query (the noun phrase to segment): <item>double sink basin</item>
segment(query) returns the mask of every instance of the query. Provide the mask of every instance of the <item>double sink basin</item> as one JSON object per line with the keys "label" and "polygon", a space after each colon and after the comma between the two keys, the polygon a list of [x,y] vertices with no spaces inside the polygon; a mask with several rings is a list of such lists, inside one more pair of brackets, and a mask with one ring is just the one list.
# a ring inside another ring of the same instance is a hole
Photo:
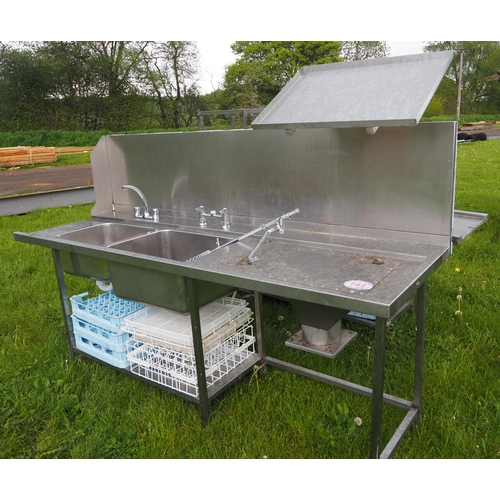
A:
{"label": "double sink basin", "polygon": [[[136,257],[146,256],[184,262],[204,252],[215,249],[232,239],[205,234],[196,233],[174,229],[155,229],[151,227],[115,222],[106,222],[80,229],[59,234],[57,238],[72,243],[72,251],[61,251],[62,266],[65,272],[102,281],[111,281],[116,295],[125,299],[133,300],[163,307],[184,313],[189,312],[187,278],[176,274],[150,269],[137,264],[137,260],[128,263],[122,259],[115,259],[116,252],[108,253],[106,257],[89,255],[78,252],[78,243],[107,248],[120,252],[131,252]],[[202,306],[232,291],[233,287],[196,279],[199,305]]]}

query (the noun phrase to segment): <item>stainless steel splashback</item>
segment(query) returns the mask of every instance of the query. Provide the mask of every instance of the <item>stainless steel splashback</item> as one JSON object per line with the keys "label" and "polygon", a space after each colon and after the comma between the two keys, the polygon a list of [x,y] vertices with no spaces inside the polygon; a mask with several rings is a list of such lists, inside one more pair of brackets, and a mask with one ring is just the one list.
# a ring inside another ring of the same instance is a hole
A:
{"label": "stainless steel splashback", "polygon": [[220,210],[226,206],[231,217],[254,220],[274,218],[297,207],[301,212],[293,217],[294,222],[308,223],[316,232],[320,226],[330,231],[357,232],[383,231],[407,234],[427,242],[426,235],[441,237],[447,242],[451,237],[453,215],[456,151],[456,122],[424,123],[411,127],[385,127],[370,135],[364,128],[345,129],[339,128],[298,129],[290,136],[283,130],[244,130],[104,136],[91,155],[96,198],[92,216],[109,213],[113,205],[117,212],[133,212],[133,206],[142,204],[134,192],[122,189],[123,184],[132,184],[143,191],[151,207],[160,207],[160,215],[191,214],[196,217],[195,208],[203,204],[207,210]]}

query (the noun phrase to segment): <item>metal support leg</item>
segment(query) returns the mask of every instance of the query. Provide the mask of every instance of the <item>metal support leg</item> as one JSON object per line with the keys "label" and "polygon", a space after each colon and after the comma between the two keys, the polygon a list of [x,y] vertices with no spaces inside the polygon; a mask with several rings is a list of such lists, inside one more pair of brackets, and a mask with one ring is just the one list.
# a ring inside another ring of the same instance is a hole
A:
{"label": "metal support leg", "polygon": [[380,458],[390,458],[401,441],[409,429],[413,426],[419,424],[422,406],[423,378],[424,356],[425,315],[425,307],[426,283],[423,283],[420,287],[417,292],[416,327],[414,378],[414,394],[411,408],[387,445],[380,455]]}
{"label": "metal support leg", "polygon": [[383,406],[384,384],[385,360],[386,343],[387,323],[386,319],[377,317],[375,324],[374,368],[373,377],[372,408],[370,458],[379,458],[380,452],[380,443],[382,424],[382,414]]}
{"label": "metal support leg", "polygon": [[415,363],[414,380],[414,396],[413,405],[419,409],[417,418],[414,424],[418,424],[420,420],[422,403],[423,383],[424,355],[425,320],[426,285],[425,281],[417,291],[416,327]]}
{"label": "metal support leg", "polygon": [[63,310],[66,328],[71,352],[71,357],[75,358],[74,349],[76,345],[74,336],[73,325],[71,317],[71,310],[69,302],[62,264],[59,250],[53,248],[52,252],[56,276],[59,290],[60,298]]}
{"label": "metal support leg", "polygon": [[256,330],[257,346],[258,352],[260,359],[260,365],[259,374],[263,376],[267,373],[267,367],[264,360],[265,356],[266,356],[265,351],[263,336],[263,314],[262,293],[254,291],[254,300],[255,314]]}
{"label": "metal support leg", "polygon": [[189,304],[195,359],[197,377],[199,400],[201,411],[202,426],[204,426],[208,423],[210,407],[209,402],[204,361],[204,357],[199,309],[197,287],[195,280],[188,278],[187,280],[188,300]]}
{"label": "metal support leg", "polygon": [[263,340],[263,317],[262,294],[259,292],[254,292],[255,315],[257,344],[259,356],[262,358],[265,356],[265,352]]}

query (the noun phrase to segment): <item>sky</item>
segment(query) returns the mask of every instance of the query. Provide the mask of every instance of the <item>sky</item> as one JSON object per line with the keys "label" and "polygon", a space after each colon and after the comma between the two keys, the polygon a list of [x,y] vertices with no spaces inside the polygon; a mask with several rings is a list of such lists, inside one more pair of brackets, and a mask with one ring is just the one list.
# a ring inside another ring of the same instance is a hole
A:
{"label": "sky", "polygon": [[[225,71],[225,67],[235,61],[236,57],[231,51],[230,46],[235,40],[208,39],[196,41],[200,53],[201,59],[200,70],[201,76],[199,84],[203,93],[209,93],[218,88],[221,84]],[[391,56],[400,56],[421,53],[424,43],[423,41],[388,41]]]}
{"label": "sky", "polygon": [[[78,8],[69,14],[67,0],[47,0],[43,2],[31,2],[29,16],[25,15],[23,3],[9,2],[2,6],[2,19],[17,19],[22,17],[22,21],[2,24],[2,40],[196,40],[201,56],[201,75],[200,86],[203,92],[211,92],[221,84],[225,67],[236,59],[229,46],[236,40],[411,40],[389,42],[392,56],[420,53],[425,40],[490,40],[498,37],[497,17],[482,15],[480,25],[469,23],[463,10],[450,8],[450,3],[433,0],[421,0],[412,7],[402,7],[401,0],[359,0],[355,3],[325,2],[321,0],[308,0],[306,4],[275,2],[268,0],[253,0],[249,3],[220,0],[209,2],[205,0],[190,0],[188,13],[172,2],[154,3],[146,1],[133,8],[125,8],[123,4],[93,0],[86,0],[84,8]],[[481,0],[481,12],[495,11],[498,0]]]}

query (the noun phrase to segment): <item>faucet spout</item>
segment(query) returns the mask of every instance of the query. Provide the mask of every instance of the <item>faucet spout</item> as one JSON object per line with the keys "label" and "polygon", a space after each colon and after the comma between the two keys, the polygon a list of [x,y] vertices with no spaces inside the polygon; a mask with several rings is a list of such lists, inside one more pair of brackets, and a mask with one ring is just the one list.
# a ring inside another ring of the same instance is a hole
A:
{"label": "faucet spout", "polygon": [[158,209],[153,209],[153,215],[150,215],[149,210],[149,206],[147,200],[145,196],[140,189],[132,185],[123,185],[121,189],[129,189],[135,191],[140,197],[143,203],[144,207],[144,213],[142,214],[140,213],[140,209],[135,211],[135,217],[138,218],[152,219],[156,221],[159,220]]}

